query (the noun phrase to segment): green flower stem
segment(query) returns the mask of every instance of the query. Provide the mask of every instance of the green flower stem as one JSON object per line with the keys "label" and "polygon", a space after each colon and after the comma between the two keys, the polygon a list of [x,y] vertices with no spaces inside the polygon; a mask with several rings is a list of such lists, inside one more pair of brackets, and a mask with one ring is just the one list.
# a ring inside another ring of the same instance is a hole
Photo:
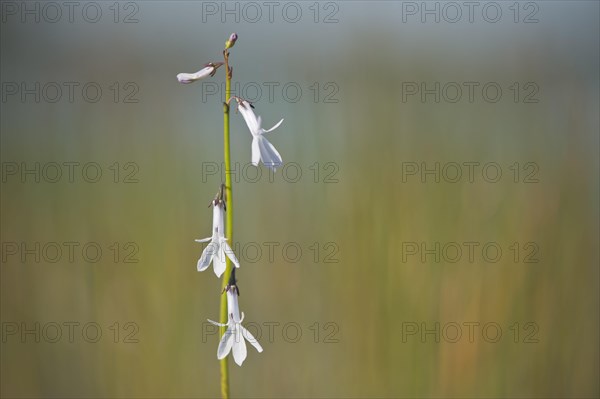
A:
{"label": "green flower stem", "polygon": [[[229,101],[231,94],[231,78],[232,76],[228,61],[229,53],[225,49],[224,56],[226,77],[225,96],[226,103],[223,104],[224,120],[224,154],[225,170],[226,204],[227,208],[226,215],[226,236],[229,240],[233,248],[233,205],[231,173],[230,142]],[[221,381],[221,395],[223,399],[229,398],[229,387],[228,358],[226,357],[220,361]],[[226,324],[228,320],[226,295],[222,295],[220,305],[220,322]],[[226,256],[226,269],[223,276],[222,285],[223,289],[225,289],[229,281],[231,273],[232,267],[231,261]],[[226,331],[226,327],[220,327],[220,336],[222,337]]]}

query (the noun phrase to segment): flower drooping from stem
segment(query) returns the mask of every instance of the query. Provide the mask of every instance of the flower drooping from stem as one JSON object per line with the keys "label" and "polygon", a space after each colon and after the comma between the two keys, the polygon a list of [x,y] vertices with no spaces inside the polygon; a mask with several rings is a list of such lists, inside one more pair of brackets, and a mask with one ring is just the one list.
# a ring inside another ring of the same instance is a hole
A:
{"label": "flower drooping from stem", "polygon": [[222,327],[227,327],[226,331],[222,337],[217,352],[218,359],[224,359],[232,350],[235,363],[241,366],[247,356],[246,340],[253,346],[254,346],[259,353],[263,351],[262,347],[253,335],[241,324],[244,318],[244,312],[240,314],[238,301],[239,291],[236,284],[226,286],[227,304],[229,318],[227,324],[218,323],[209,319],[207,320],[213,324]]}
{"label": "flower drooping from stem", "polygon": [[204,68],[194,73],[180,73],[177,75],[177,79],[180,83],[187,84],[195,82],[195,81],[203,79],[209,76],[214,76],[217,70],[224,62],[218,62],[216,63],[210,63],[206,64]]}
{"label": "flower drooping from stem", "polygon": [[238,103],[238,109],[245,121],[253,137],[252,144],[252,156],[251,161],[254,166],[258,166],[260,160],[264,165],[274,170],[283,164],[282,157],[275,148],[263,135],[274,130],[282,124],[283,118],[270,129],[266,130],[261,126],[262,122],[261,117],[255,114],[252,106],[249,102],[238,97],[234,97]]}
{"label": "flower drooping from stem", "polygon": [[221,185],[220,191],[211,203],[213,207],[213,229],[211,237],[202,239],[196,239],[195,242],[210,242],[203,252],[197,263],[197,271],[205,271],[212,261],[215,274],[219,277],[226,271],[226,255],[238,269],[240,266],[239,262],[224,236],[224,214],[226,209],[225,194],[225,186]]}

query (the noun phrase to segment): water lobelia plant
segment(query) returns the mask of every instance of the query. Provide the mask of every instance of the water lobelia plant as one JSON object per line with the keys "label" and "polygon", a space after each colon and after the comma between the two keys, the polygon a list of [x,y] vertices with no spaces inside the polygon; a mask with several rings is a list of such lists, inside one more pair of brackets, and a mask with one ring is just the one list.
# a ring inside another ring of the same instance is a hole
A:
{"label": "water lobelia plant", "polygon": [[233,227],[232,174],[230,152],[230,102],[234,100],[252,135],[251,161],[253,165],[258,166],[260,161],[274,171],[284,163],[276,148],[262,135],[273,130],[281,125],[283,118],[268,131],[261,127],[261,117],[255,115],[252,104],[240,97],[231,95],[232,68],[229,64],[229,49],[234,46],[238,38],[237,33],[232,33],[226,42],[223,54],[224,62],[209,62],[196,73],[181,73],[176,76],[180,83],[189,84],[202,79],[215,76],[219,67],[224,65],[226,73],[225,90],[225,101],[223,105],[224,121],[224,150],[225,182],[221,184],[217,194],[210,204],[213,208],[213,228],[211,238],[197,239],[196,242],[210,242],[203,251],[197,264],[197,271],[205,271],[212,261],[215,274],[222,278],[222,287],[219,322],[207,320],[220,327],[220,341],[217,351],[217,357],[220,361],[221,379],[221,394],[223,398],[229,398],[229,378],[227,356],[232,352],[235,363],[241,366],[247,356],[246,340],[259,352],[263,351],[262,347],[247,329],[241,324],[244,318],[244,312],[240,313],[238,300],[239,294],[235,273],[240,264],[228,242],[233,242]]}

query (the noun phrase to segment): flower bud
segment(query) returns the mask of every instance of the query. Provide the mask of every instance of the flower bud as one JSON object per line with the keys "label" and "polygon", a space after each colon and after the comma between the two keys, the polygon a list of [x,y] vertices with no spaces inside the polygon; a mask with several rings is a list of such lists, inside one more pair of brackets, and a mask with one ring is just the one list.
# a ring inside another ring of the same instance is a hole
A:
{"label": "flower bud", "polygon": [[236,33],[232,33],[229,38],[226,42],[225,46],[225,50],[229,49],[229,48],[233,47],[238,37]]}

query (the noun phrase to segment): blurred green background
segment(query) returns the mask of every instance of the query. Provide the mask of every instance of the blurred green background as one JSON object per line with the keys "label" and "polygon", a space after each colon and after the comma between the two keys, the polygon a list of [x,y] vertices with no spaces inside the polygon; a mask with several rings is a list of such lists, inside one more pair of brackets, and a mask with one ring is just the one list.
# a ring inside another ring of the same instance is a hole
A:
{"label": "blurred green background", "polygon": [[[234,78],[252,97],[256,86],[263,88],[255,107],[268,128],[283,117],[286,121],[268,137],[292,168],[278,170],[271,182],[263,165],[261,180],[252,183],[256,170],[250,166],[250,135],[240,115],[232,114],[232,156],[241,177],[234,187],[234,236],[242,266],[238,274],[241,308],[265,350],[259,355],[251,348],[242,368],[230,362],[231,392],[236,397],[268,398],[415,397],[599,397],[599,116],[599,2],[498,2],[502,15],[495,24],[485,20],[480,2],[469,23],[466,8],[457,23],[446,3],[427,2],[427,7],[440,9],[440,23],[423,13],[421,2],[278,2],[270,22],[267,6],[258,1],[261,17],[243,3],[138,1],[95,3],[103,12],[97,23],[87,22],[80,12],[88,3],[80,2],[70,23],[65,5],[60,19],[38,2],[41,20],[19,14],[26,3],[3,2],[1,33],[1,153],[3,173],[1,196],[1,392],[3,397],[95,397],[182,398],[219,396],[218,337],[207,330],[206,318],[218,319],[220,284],[211,269],[198,274],[195,264],[203,247],[192,240],[209,236],[213,217],[207,207],[222,179],[206,170],[222,162],[222,99],[209,91],[224,81],[223,68],[212,79],[186,86],[176,83],[176,73],[197,71],[206,62],[219,61],[224,42],[232,31],[240,36],[231,53]],[[452,168],[436,183],[433,176],[403,175],[403,166],[497,162],[503,174],[497,183],[486,182],[478,168],[471,183],[465,174],[454,184]],[[32,175],[21,176],[22,163],[31,168],[38,161],[42,168],[54,162],[98,163],[103,173],[97,184],[84,181],[79,167],[69,183],[66,168],[56,184]],[[436,103],[433,95],[405,96],[407,85],[479,82],[473,100],[450,101],[452,84]],[[10,94],[16,85],[78,82],[72,103],[65,92],[55,104],[51,85],[36,104],[33,95]],[[464,251],[455,263],[455,252],[408,255],[412,243],[429,249],[456,242]],[[33,248],[55,243],[65,251],[53,264],[54,253],[14,254],[14,245]],[[94,103],[84,100],[81,89],[89,81],[102,87],[101,99]],[[498,102],[486,101],[480,88],[491,81],[503,88]],[[86,262],[81,248],[91,241],[103,249],[98,262]],[[503,250],[498,262],[486,261],[480,249],[491,241]],[[94,322],[103,333],[94,344],[82,338],[82,326]],[[478,242],[473,261],[468,259],[464,242]],[[524,183],[530,162],[537,166],[534,183]],[[64,323],[79,323],[71,343]],[[64,243],[79,242],[71,262]],[[494,328],[482,334],[484,324],[503,328],[496,343]],[[40,342],[26,332],[38,323]],[[53,322],[61,326],[62,336],[54,342]],[[126,175],[133,172],[138,183],[124,183]],[[468,323],[480,323],[470,340]],[[523,101],[537,87],[533,104]],[[137,263],[123,262],[133,250]],[[265,82],[275,88],[271,100]]]}

